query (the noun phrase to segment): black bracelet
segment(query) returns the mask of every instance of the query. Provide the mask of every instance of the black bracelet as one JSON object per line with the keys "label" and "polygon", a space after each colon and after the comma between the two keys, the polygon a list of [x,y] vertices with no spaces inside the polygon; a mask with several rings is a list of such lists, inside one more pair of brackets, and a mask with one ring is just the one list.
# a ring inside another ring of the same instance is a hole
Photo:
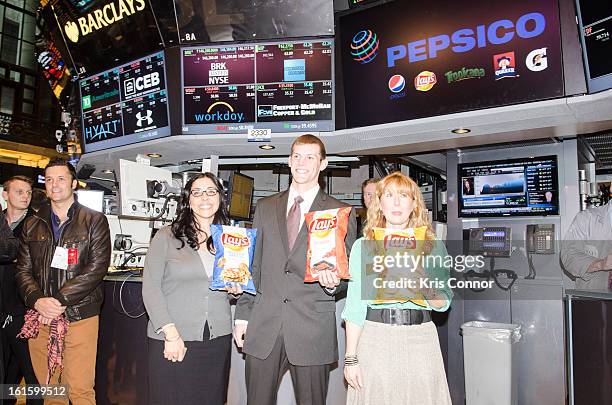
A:
{"label": "black bracelet", "polygon": [[348,355],[347,357],[346,355],[344,360],[345,366],[353,366],[359,364],[357,355]]}

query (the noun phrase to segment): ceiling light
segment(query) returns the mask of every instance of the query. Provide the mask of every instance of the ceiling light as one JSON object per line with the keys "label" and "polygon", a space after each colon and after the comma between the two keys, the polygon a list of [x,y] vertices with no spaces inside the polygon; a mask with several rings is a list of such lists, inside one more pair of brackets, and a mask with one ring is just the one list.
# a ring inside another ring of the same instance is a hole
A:
{"label": "ceiling light", "polygon": [[259,148],[263,150],[271,150],[275,149],[275,146],[267,144],[263,145],[260,145]]}
{"label": "ceiling light", "polygon": [[455,129],[454,129],[450,132],[457,134],[463,134],[470,133],[471,131],[470,129],[466,128],[457,128]]}
{"label": "ceiling light", "polygon": [[161,154],[157,153],[151,153],[147,154],[148,157],[153,158],[161,158],[162,156]]}

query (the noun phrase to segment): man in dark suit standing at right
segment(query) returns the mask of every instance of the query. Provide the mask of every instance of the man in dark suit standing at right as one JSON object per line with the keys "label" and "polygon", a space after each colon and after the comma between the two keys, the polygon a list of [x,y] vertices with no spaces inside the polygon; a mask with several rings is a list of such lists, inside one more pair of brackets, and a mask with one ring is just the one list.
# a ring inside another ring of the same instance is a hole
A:
{"label": "man in dark suit standing at right", "polygon": [[[330,271],[320,272],[319,283],[304,283],[308,239],[307,230],[303,223],[305,214],[310,211],[318,211],[348,206],[333,198],[320,189],[318,181],[319,175],[327,166],[325,146],[315,135],[302,135],[293,142],[288,163],[291,169],[292,181],[289,189],[258,201],[253,224],[257,231],[257,239],[253,261],[253,275],[257,292],[256,297],[246,293],[241,296],[236,307],[234,337],[238,346],[246,353],[246,377],[248,405],[276,405],[278,387],[285,372],[289,368],[298,405],[324,405],[326,400],[331,364],[338,360],[338,353],[334,295],[341,281]],[[346,243],[348,253],[356,236],[355,212],[351,212]]]}

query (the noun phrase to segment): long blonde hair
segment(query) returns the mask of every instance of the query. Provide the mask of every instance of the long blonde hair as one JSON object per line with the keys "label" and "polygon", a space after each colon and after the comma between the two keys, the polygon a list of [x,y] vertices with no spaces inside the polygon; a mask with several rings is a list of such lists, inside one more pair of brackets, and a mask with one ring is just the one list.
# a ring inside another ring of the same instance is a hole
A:
{"label": "long blonde hair", "polygon": [[386,228],[386,221],[381,208],[380,199],[383,194],[388,187],[394,186],[397,191],[401,193],[405,193],[415,201],[414,208],[409,218],[408,227],[411,228],[422,226],[427,226],[426,239],[431,240],[435,239],[435,235],[432,228],[422,194],[417,184],[410,178],[404,175],[400,172],[395,172],[388,175],[378,182],[375,194],[367,213],[367,222],[362,235],[367,239],[374,240],[374,228]]}

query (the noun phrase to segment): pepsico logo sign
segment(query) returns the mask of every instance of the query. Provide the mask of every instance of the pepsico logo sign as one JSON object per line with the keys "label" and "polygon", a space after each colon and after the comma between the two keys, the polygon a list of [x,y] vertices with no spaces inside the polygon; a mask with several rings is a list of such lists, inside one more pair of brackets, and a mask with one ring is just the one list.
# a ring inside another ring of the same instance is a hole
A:
{"label": "pepsico logo sign", "polygon": [[405,80],[403,76],[398,74],[396,74],[391,77],[388,82],[388,87],[390,91],[394,93],[398,93],[402,91],[404,89],[405,85]]}
{"label": "pepsico logo sign", "polygon": [[424,71],[415,76],[414,83],[416,90],[421,91],[429,91],[437,83],[437,79],[435,73],[428,71]]}
{"label": "pepsico logo sign", "polygon": [[249,246],[249,241],[248,237],[240,235],[235,235],[224,233],[221,238],[221,241],[224,246],[227,245],[230,247],[242,248],[243,247]]}
{"label": "pepsico logo sign", "polygon": [[379,46],[379,40],[376,34],[369,30],[361,30],[353,36],[350,46],[353,59],[361,64],[366,64],[372,61],[376,57]]}

